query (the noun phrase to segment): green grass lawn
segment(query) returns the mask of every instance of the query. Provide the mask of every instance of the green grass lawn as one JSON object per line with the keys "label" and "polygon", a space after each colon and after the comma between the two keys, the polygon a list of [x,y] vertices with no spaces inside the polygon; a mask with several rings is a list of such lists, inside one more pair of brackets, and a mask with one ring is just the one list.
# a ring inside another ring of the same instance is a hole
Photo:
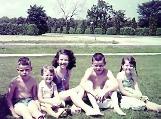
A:
{"label": "green grass lawn", "polygon": [[132,53],[136,53],[134,52],[143,53],[152,53],[161,52],[161,46],[127,46],[129,45],[125,46],[92,46],[86,45],[84,46],[0,46],[0,54],[32,54],[50,53],[55,54],[58,49],[62,48],[66,48],[74,51],[74,53],[93,53],[97,52],[108,53],[125,53],[123,52]]}
{"label": "green grass lawn", "polygon": [[[161,55],[157,55],[153,56],[135,56],[137,63],[137,69],[139,76],[139,78],[140,88],[144,95],[147,95],[150,99],[152,101],[161,104],[161,73]],[[1,94],[5,93],[9,83],[11,79],[17,75],[16,68],[17,57],[0,57],[0,94]],[[104,110],[103,113],[105,114],[104,117],[100,117],[103,119],[135,119],[159,119],[161,118],[161,114],[157,114],[152,112],[137,111],[127,110],[123,110],[128,114],[125,116],[120,116],[110,110]],[[134,51],[132,47],[125,48],[127,47],[118,48],[118,47],[112,49],[112,47],[100,48],[91,48],[83,49],[83,48],[78,51],[79,48],[72,47],[73,51],[77,53],[93,53],[97,51],[104,52],[108,53],[108,51],[113,52],[119,52],[119,48],[121,52],[133,52],[140,52],[145,51],[147,52],[151,50],[151,52],[161,52],[160,47],[141,47],[143,48],[138,47],[134,47]],[[77,56],[76,59],[77,63],[76,64],[77,66],[73,70],[72,76],[70,82],[70,87],[74,87],[79,84],[80,80],[83,75],[85,70],[90,66],[91,62],[91,57],[89,56]],[[30,57],[33,67],[33,74],[36,78],[38,82],[41,80],[40,73],[40,68],[45,64],[50,64],[53,57],[49,56],[45,56],[47,57]],[[121,58],[124,56],[106,56],[107,60],[107,68],[109,68],[113,73],[115,77],[120,68]],[[21,48],[16,49],[12,48],[7,48],[6,51],[1,53],[14,53],[11,51],[15,49],[16,53],[42,53],[40,49],[35,47],[35,50],[31,49],[24,50]],[[81,118],[90,119],[94,117],[88,117],[83,113],[70,117],[66,117],[69,119],[83,119]],[[48,47],[44,48],[44,53],[56,53],[56,52],[58,48],[52,47],[46,48]],[[49,119],[52,119],[52,117],[49,117]],[[144,49],[141,51],[139,50]]]}

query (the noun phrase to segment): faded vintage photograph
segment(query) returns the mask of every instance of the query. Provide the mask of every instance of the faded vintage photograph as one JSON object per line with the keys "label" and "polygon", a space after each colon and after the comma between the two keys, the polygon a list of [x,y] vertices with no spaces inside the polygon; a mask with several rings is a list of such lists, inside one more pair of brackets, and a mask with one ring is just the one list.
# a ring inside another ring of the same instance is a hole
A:
{"label": "faded vintage photograph", "polygon": [[104,119],[160,119],[161,117],[161,42],[161,0],[68,0],[0,0],[0,91],[0,119],[53,119],[57,118],[68,119],[91,119],[95,118]]}

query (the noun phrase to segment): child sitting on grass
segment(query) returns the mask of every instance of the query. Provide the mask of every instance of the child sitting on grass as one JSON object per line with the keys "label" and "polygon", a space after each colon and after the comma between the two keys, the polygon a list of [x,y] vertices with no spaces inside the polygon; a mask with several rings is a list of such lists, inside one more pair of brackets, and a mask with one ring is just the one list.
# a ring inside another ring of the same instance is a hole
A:
{"label": "child sitting on grass", "polygon": [[17,64],[17,68],[18,76],[14,78],[13,79],[10,84],[8,90],[6,98],[7,98],[7,103],[12,115],[17,118],[20,116],[24,117],[22,118],[25,119],[34,119],[32,118],[40,119],[44,119],[43,115],[42,114],[39,109],[39,107],[37,101],[37,83],[36,81],[31,74],[32,68],[31,62],[29,58],[27,57],[21,57],[20,59],[19,57]]}
{"label": "child sitting on grass", "polygon": [[117,81],[110,70],[105,68],[106,62],[104,55],[101,53],[95,53],[92,57],[92,66],[86,70],[86,71],[82,79],[80,84],[87,93],[87,95],[94,109],[99,110],[99,108],[114,108],[114,112],[115,111],[120,115],[126,115],[120,108],[118,104],[118,100],[116,91],[118,87],[118,85]]}
{"label": "child sitting on grass", "polygon": [[[43,79],[39,84],[38,93],[38,100],[40,101],[41,107],[42,110],[48,113],[48,114],[57,118],[65,111],[64,108],[59,108],[59,107],[63,102],[59,97],[56,84],[52,81],[54,76],[55,76],[54,69],[54,67],[53,66],[49,66],[45,65],[41,70],[41,75]],[[48,103],[45,102],[50,102],[54,104],[52,105]],[[52,100],[50,99],[53,98]]]}
{"label": "child sitting on grass", "polygon": [[120,104],[121,108],[129,109],[140,110],[149,110],[157,112],[161,112],[161,105],[155,103],[150,101],[149,100],[147,96],[142,95],[142,93],[139,88],[138,81],[138,76],[136,68],[136,62],[134,58],[135,57],[130,56],[126,56],[122,58],[121,67],[120,71],[117,75],[117,78],[119,86],[119,90],[122,96],[121,100],[119,101],[121,102]]}

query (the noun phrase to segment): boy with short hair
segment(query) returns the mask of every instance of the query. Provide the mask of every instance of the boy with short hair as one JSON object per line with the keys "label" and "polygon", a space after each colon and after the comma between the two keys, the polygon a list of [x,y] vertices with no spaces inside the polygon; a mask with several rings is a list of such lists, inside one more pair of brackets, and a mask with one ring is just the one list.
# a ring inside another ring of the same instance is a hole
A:
{"label": "boy with short hair", "polygon": [[126,115],[120,108],[118,105],[118,101],[116,92],[113,91],[116,91],[118,87],[118,83],[114,76],[113,75],[111,71],[105,68],[106,63],[104,55],[101,53],[95,53],[92,57],[92,66],[86,70],[86,71],[82,79],[80,84],[82,87],[87,93],[87,95],[92,105],[95,109],[99,110],[99,108],[114,108],[115,111],[120,115]]}
{"label": "boy with short hair", "polygon": [[17,68],[18,76],[14,78],[13,79],[10,83],[7,94],[7,103],[12,115],[15,117],[23,116],[23,119],[33,119],[33,117],[37,119],[45,119],[39,110],[39,109],[37,101],[37,83],[36,81],[31,74],[32,68],[31,62],[29,58],[27,57],[21,57],[20,59],[19,57],[17,64]]}

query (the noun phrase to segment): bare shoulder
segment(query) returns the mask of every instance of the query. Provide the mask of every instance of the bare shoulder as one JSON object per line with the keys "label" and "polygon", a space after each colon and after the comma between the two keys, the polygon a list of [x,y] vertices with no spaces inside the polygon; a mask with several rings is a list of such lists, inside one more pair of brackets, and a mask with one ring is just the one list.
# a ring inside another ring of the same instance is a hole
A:
{"label": "bare shoulder", "polygon": [[122,74],[122,72],[120,72],[116,74],[118,75],[116,76],[121,76]]}
{"label": "bare shoulder", "polygon": [[19,78],[20,79],[18,76],[13,78],[12,79],[9,84],[10,89],[11,88],[16,87],[19,83],[20,85],[19,81],[20,82]]}
{"label": "bare shoulder", "polygon": [[106,68],[105,72],[107,73],[107,76],[113,76],[113,74],[111,70],[107,70]]}
{"label": "bare shoulder", "polygon": [[31,76],[30,78],[30,82],[34,84],[37,84],[37,82],[35,78],[36,77]]}
{"label": "bare shoulder", "polygon": [[87,69],[86,72],[87,73],[92,74],[93,70],[93,68],[91,67]]}
{"label": "bare shoulder", "polygon": [[40,87],[45,84],[45,81],[43,80],[42,79],[39,83],[39,85]]}
{"label": "bare shoulder", "polygon": [[71,77],[72,71],[73,70],[68,70],[69,77],[70,75]]}
{"label": "bare shoulder", "polygon": [[107,69],[105,70],[108,74],[112,74],[112,71],[108,69],[107,71]]}
{"label": "bare shoulder", "polygon": [[120,72],[118,73],[116,78],[119,80],[122,80],[123,74],[124,73]]}
{"label": "bare shoulder", "polygon": [[92,71],[93,73],[93,68],[91,67],[87,69],[86,69],[85,73],[82,79],[81,78],[81,83],[88,80],[91,76],[93,74]]}
{"label": "bare shoulder", "polygon": [[20,81],[20,77],[18,76],[13,78],[12,79],[10,83],[14,84],[19,82]]}

